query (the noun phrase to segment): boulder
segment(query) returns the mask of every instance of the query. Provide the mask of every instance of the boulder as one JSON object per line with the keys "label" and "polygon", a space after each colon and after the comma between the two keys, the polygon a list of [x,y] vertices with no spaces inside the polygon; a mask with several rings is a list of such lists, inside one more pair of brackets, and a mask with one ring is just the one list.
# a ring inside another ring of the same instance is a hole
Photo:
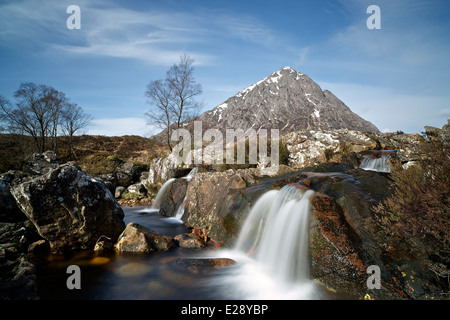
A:
{"label": "boulder", "polygon": [[92,249],[98,238],[103,235],[116,239],[125,227],[123,220],[124,215],[123,211],[109,190],[103,182],[90,179],[73,161],[49,170],[46,174],[35,177],[21,183],[14,184],[11,188],[11,192],[20,208],[34,225],[41,236],[49,241],[52,251],[57,252],[68,250]]}
{"label": "boulder", "polygon": [[188,233],[184,234],[181,234],[174,237],[175,240],[178,241],[180,247],[184,248],[193,249],[200,249],[205,247],[206,245],[202,238],[198,235],[194,233]]}
{"label": "boulder", "polygon": [[162,251],[166,251],[177,245],[176,242],[173,238],[161,235],[157,232],[136,223],[130,222],[119,237],[115,245],[115,249],[119,252],[144,253],[148,253]]}
{"label": "boulder", "polygon": [[120,186],[116,188],[115,189],[115,198],[119,198],[128,190],[124,187]]}
{"label": "boulder", "polygon": [[188,184],[188,181],[185,179],[176,179],[168,188],[161,202],[160,207],[159,213],[164,216],[171,217],[176,214],[178,208],[182,205],[185,198]]}
{"label": "boulder", "polygon": [[36,266],[31,261],[27,254],[22,253],[11,243],[4,244],[0,244],[0,300],[35,300],[39,299],[37,287],[37,281]]}
{"label": "boulder", "polygon": [[350,295],[358,296],[361,292],[365,292],[364,287],[365,270],[368,267],[362,259],[360,239],[349,225],[345,219],[342,208],[329,196],[319,193],[315,193],[311,200],[313,211],[310,221],[310,235],[311,271],[312,277],[322,284]]}
{"label": "boulder", "polygon": [[188,227],[201,229],[205,229],[207,235],[216,240],[222,241],[228,237],[227,222],[231,222],[226,217],[229,212],[222,207],[229,203],[229,194],[236,190],[247,187],[247,181],[252,180],[253,176],[247,170],[239,170],[235,171],[230,169],[224,172],[215,172],[199,173],[194,176],[187,186],[186,197],[185,213],[182,219]]}
{"label": "boulder", "polygon": [[136,194],[140,196],[144,197],[147,195],[147,191],[145,187],[142,183],[138,183],[132,185],[127,188],[127,191],[131,193]]}
{"label": "boulder", "polygon": [[145,184],[153,185],[159,182],[164,182],[171,178],[175,171],[173,170],[179,168],[181,164],[179,162],[177,157],[171,153],[167,157],[161,158],[157,158],[153,159],[150,165],[148,177]]}
{"label": "boulder", "polygon": [[129,186],[136,181],[139,177],[139,173],[136,167],[136,165],[132,162],[125,162],[121,164],[116,168],[115,178],[116,176],[116,186],[120,186],[127,187]]}

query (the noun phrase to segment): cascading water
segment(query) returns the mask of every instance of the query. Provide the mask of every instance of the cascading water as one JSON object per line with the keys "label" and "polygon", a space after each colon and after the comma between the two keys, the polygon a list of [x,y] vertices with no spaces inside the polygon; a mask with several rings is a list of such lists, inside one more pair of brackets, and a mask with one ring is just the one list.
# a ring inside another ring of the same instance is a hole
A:
{"label": "cascading water", "polygon": [[152,205],[152,209],[159,209],[163,199],[168,189],[175,180],[175,178],[171,178],[164,183],[158,192]]}
{"label": "cascading water", "polygon": [[185,180],[190,181],[193,177],[198,171],[198,167],[194,167],[184,179],[187,179]]}
{"label": "cascading water", "polygon": [[174,218],[181,221],[182,216],[183,217],[185,209],[186,197],[184,197],[184,198],[177,210],[175,215]]}
{"label": "cascading water", "polygon": [[310,198],[315,191],[310,190],[304,191],[292,185],[287,185],[278,191],[274,190],[267,192],[257,201],[245,220],[234,249],[230,254],[238,263],[233,272],[224,276],[222,284],[226,287],[233,286],[234,298],[255,299],[307,299],[312,297],[314,284],[310,279],[309,238],[309,230]]}
{"label": "cascading water", "polygon": [[391,171],[389,166],[388,161],[396,152],[395,150],[371,150],[371,154],[365,156],[363,160],[361,161],[360,168],[364,170],[370,171],[374,171],[384,173],[390,173]]}

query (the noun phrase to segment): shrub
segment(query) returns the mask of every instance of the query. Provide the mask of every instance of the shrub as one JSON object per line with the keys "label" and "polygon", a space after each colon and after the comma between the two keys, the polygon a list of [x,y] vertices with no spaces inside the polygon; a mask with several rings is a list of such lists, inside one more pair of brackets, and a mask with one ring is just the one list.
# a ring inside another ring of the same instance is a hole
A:
{"label": "shrub", "polygon": [[423,255],[426,260],[424,265],[438,277],[444,277],[448,280],[450,267],[450,193],[449,189],[450,183],[450,156],[449,147],[445,148],[440,139],[432,138],[421,146],[421,153],[424,157],[419,163],[404,170],[399,166],[391,175],[394,182],[394,193],[377,206],[375,210],[379,215],[381,222],[391,236],[407,246],[411,253]]}

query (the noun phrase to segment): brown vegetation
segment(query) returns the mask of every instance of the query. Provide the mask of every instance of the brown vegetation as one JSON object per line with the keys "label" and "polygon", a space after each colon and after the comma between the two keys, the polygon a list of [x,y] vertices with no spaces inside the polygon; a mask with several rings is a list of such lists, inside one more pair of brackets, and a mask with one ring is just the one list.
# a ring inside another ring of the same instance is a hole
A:
{"label": "brown vegetation", "polygon": [[[114,167],[116,160],[130,161],[140,165],[147,166],[153,158],[168,155],[168,148],[151,139],[138,136],[106,137],[107,136],[93,136],[83,135],[83,136],[73,136],[73,145],[74,155],[69,152],[69,142],[67,137],[58,137],[57,146],[57,158],[60,163],[64,163],[71,160],[75,160],[82,169],[88,173],[96,174],[109,173],[111,168]],[[9,170],[18,170],[22,169],[23,160],[36,152],[32,138],[28,136],[7,134],[0,134],[0,172],[5,172]]]}

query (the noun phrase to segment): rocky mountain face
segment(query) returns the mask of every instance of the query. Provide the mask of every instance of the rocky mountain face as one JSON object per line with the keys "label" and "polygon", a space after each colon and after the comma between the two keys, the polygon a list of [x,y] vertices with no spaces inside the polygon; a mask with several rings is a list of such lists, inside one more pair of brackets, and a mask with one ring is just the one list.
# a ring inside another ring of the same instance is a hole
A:
{"label": "rocky mountain face", "polygon": [[380,132],[375,126],[354,113],[340,100],[329,91],[324,90],[306,75],[298,72],[289,67],[284,67],[262,80],[241,91],[210,111],[204,113],[198,118],[207,126],[216,128],[222,131],[226,129],[240,129],[247,130],[251,128],[256,130],[263,129],[279,129],[282,135],[292,131],[305,130],[321,130],[350,129],[365,132]]}

